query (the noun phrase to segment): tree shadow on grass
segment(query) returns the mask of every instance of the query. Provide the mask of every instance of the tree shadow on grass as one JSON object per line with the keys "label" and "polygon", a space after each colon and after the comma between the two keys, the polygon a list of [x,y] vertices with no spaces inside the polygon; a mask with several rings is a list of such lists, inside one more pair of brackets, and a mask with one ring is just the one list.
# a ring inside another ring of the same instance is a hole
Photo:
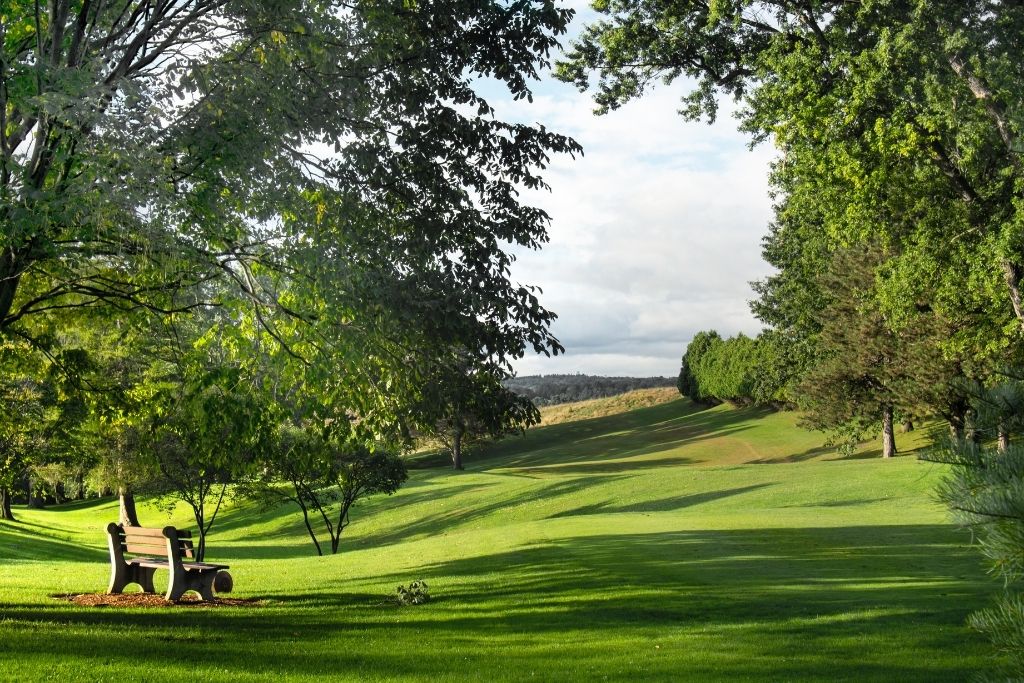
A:
{"label": "tree shadow on grass", "polygon": [[573,517],[571,516],[632,512],[646,513],[653,512],[667,512],[679,510],[728,497],[753,491],[772,486],[768,483],[763,483],[729,489],[677,496],[623,505],[614,503],[610,500],[604,502],[559,512],[548,518]]}
{"label": "tree shadow on grass", "polygon": [[37,524],[0,522],[0,562],[13,560],[28,561],[36,561],[42,559],[51,559],[65,561],[107,561],[109,552],[102,547],[103,539],[98,539],[95,546],[87,546],[78,541],[62,540],[49,533],[40,532],[32,528]]}
{"label": "tree shadow on grass", "polygon": [[[717,411],[695,406],[691,402],[677,402],[641,409],[628,413],[536,428],[519,437],[504,440],[481,450],[471,462],[471,468],[486,470],[501,468],[533,469],[548,467],[562,468],[573,464],[616,460],[624,462],[623,468],[629,468],[628,458],[641,463],[637,458],[678,448],[693,443],[736,435],[751,428],[748,422],[770,411],[757,408],[723,411]],[[699,461],[687,458],[688,465]]]}
{"label": "tree shadow on grass", "polygon": [[[645,470],[687,465],[698,464],[702,461],[687,457],[674,456],[654,459],[645,459],[641,457],[612,460],[599,460],[518,468],[516,471],[526,475],[565,475],[624,474]],[[492,470],[504,474],[505,470]]]}
{"label": "tree shadow on grass", "polygon": [[[324,588],[308,593],[271,594],[266,609],[178,610],[103,610],[75,608],[63,603],[8,606],[4,628],[19,655],[45,656],[54,638],[61,638],[62,655],[86,658],[97,652],[116,652],[125,629],[131,629],[133,662],[158,664],[187,659],[218,667],[244,667],[303,676],[318,674],[326,656],[335,667],[351,655],[358,666],[371,662],[392,676],[449,677],[453,670],[443,647],[457,642],[459,651],[493,659],[500,644],[501,666],[542,666],[552,678],[581,674],[560,652],[595,643],[589,656],[595,675],[615,673],[615,649],[634,648],[639,641],[703,645],[707,652],[681,669],[669,659],[662,670],[654,660],[636,660],[631,674],[646,678],[784,679],[963,680],[974,673],[984,641],[963,626],[966,615],[981,605],[992,588],[974,551],[963,547],[963,538],[944,525],[907,526],[668,532],[576,537],[474,558],[459,558],[380,576],[382,584],[406,583],[412,578],[426,578],[439,601],[405,611],[387,604],[386,596]],[[324,636],[335,631],[354,639],[348,647],[324,649]],[[295,658],[275,645],[299,639],[307,656]],[[55,626],[77,629],[73,638],[44,633]],[[168,636],[176,641],[172,652],[166,648]],[[366,642],[390,646],[355,646]]]}
{"label": "tree shadow on grass", "polygon": [[535,484],[526,491],[517,492],[513,498],[502,498],[489,502],[479,502],[471,506],[446,509],[403,526],[367,536],[364,540],[371,545],[386,545],[405,542],[433,536],[454,530],[478,520],[486,518],[505,508],[527,505],[542,501],[551,501],[563,496],[572,495],[596,485],[602,485],[627,475],[613,475],[591,478],[583,477],[566,480],[557,480]]}

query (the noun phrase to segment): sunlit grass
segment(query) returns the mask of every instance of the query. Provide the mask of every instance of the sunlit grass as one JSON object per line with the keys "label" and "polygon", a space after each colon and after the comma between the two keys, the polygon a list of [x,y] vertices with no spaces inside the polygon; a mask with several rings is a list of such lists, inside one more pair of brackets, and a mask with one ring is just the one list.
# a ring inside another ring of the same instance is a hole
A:
{"label": "sunlit grass", "polygon": [[[286,508],[264,512],[242,504],[229,509],[211,537],[210,560],[231,563],[238,596],[267,598],[263,608],[148,610],[80,608],[49,598],[54,593],[102,591],[108,575],[103,527],[117,515],[113,501],[94,501],[41,511],[16,510],[22,522],[0,525],[0,655],[20,679],[168,679],[189,671],[212,680],[337,679],[487,680],[962,680],[991,667],[984,639],[965,628],[965,615],[985,603],[992,587],[967,536],[951,527],[930,493],[942,470],[906,456],[883,462],[868,443],[851,459],[841,459],[815,435],[793,428],[794,416],[721,406],[707,411],[677,400],[632,411],[548,426],[469,456],[466,473],[424,466],[395,497],[374,499],[356,508],[339,556],[317,558],[296,514]],[[425,578],[435,599],[423,606],[399,608],[388,600],[396,585]],[[163,515],[151,506],[142,506],[145,525],[188,524],[187,514]],[[925,441],[917,432],[900,444],[904,451]]]}

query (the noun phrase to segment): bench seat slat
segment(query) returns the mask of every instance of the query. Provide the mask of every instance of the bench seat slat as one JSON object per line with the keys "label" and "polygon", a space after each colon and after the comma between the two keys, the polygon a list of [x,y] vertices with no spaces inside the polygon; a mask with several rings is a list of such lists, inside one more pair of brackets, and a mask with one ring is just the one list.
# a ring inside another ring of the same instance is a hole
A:
{"label": "bench seat slat", "polygon": [[[144,542],[130,539],[121,544],[122,552],[148,554],[166,554],[167,549],[166,542],[160,542],[148,540]],[[186,540],[179,543],[179,554],[185,558],[194,558],[194,550],[191,541]]]}
{"label": "bench seat slat", "polygon": [[[169,565],[168,561],[157,558],[145,557],[139,557],[127,560],[126,564],[149,567],[162,568],[167,568]],[[231,568],[227,565],[192,562],[183,562],[182,565],[186,570],[199,570],[203,571],[212,570],[219,570]]]}
{"label": "bench seat slat", "polygon": [[193,562],[183,562],[182,565],[186,570],[193,569],[197,569],[203,571],[229,569],[228,565],[213,564]]}
{"label": "bench seat slat", "polygon": [[169,563],[165,560],[161,560],[156,558],[143,557],[141,558],[134,558],[126,562],[126,564],[154,568],[161,568],[165,569],[169,567]]}
{"label": "bench seat slat", "polygon": [[[123,527],[122,534],[127,537],[149,538],[156,538],[160,539],[164,538],[163,529],[139,527]],[[178,528],[177,533],[179,539],[191,539],[193,534],[188,530]]]}

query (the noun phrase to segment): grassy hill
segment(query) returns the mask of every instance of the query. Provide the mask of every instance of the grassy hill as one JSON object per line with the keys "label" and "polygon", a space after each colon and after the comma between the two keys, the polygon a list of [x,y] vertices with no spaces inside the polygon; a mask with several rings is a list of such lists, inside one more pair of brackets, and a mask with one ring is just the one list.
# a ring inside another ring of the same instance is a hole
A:
{"label": "grassy hill", "polygon": [[[19,679],[165,679],[191,672],[212,680],[302,680],[326,675],[345,680],[859,680],[950,681],[993,670],[983,638],[967,630],[963,620],[995,590],[966,534],[951,527],[930,493],[943,470],[909,456],[882,461],[871,443],[847,460],[820,446],[821,437],[794,428],[794,416],[720,406],[706,411],[676,398],[617,413],[614,404],[578,406],[525,435],[470,456],[467,472],[455,473],[423,461],[399,494],[359,505],[339,556],[316,558],[298,517],[287,509],[264,512],[245,506],[231,507],[211,538],[210,560],[232,564],[237,596],[266,598],[258,608],[103,609],[73,606],[48,595],[102,591],[108,575],[103,527],[117,516],[113,501],[91,501],[43,511],[16,510],[23,522],[0,525],[0,661]],[[435,599],[424,606],[399,608],[386,600],[397,584],[425,578]],[[165,515],[145,506],[140,512],[146,525],[188,524],[187,514]],[[925,436],[916,433],[899,444],[903,451],[922,445]],[[621,408],[637,398],[615,397]]]}

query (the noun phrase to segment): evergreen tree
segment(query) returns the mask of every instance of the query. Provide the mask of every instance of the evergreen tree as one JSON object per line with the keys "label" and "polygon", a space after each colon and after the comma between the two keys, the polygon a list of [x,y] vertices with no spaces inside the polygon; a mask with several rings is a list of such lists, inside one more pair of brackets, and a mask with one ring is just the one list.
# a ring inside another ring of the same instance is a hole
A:
{"label": "evergreen tree", "polygon": [[1006,654],[1012,668],[1011,677],[1024,677],[1024,598],[1021,594],[1021,582],[1024,577],[1024,441],[1013,437],[1024,433],[1024,371],[1009,372],[1004,383],[976,394],[972,402],[975,413],[975,428],[980,438],[956,438],[947,440],[928,456],[931,460],[950,464],[952,468],[939,491],[941,498],[950,508],[956,520],[969,527],[977,534],[981,548],[993,571],[1004,580],[1004,591],[993,607],[972,615],[970,622],[974,627],[987,633],[1000,650]]}

